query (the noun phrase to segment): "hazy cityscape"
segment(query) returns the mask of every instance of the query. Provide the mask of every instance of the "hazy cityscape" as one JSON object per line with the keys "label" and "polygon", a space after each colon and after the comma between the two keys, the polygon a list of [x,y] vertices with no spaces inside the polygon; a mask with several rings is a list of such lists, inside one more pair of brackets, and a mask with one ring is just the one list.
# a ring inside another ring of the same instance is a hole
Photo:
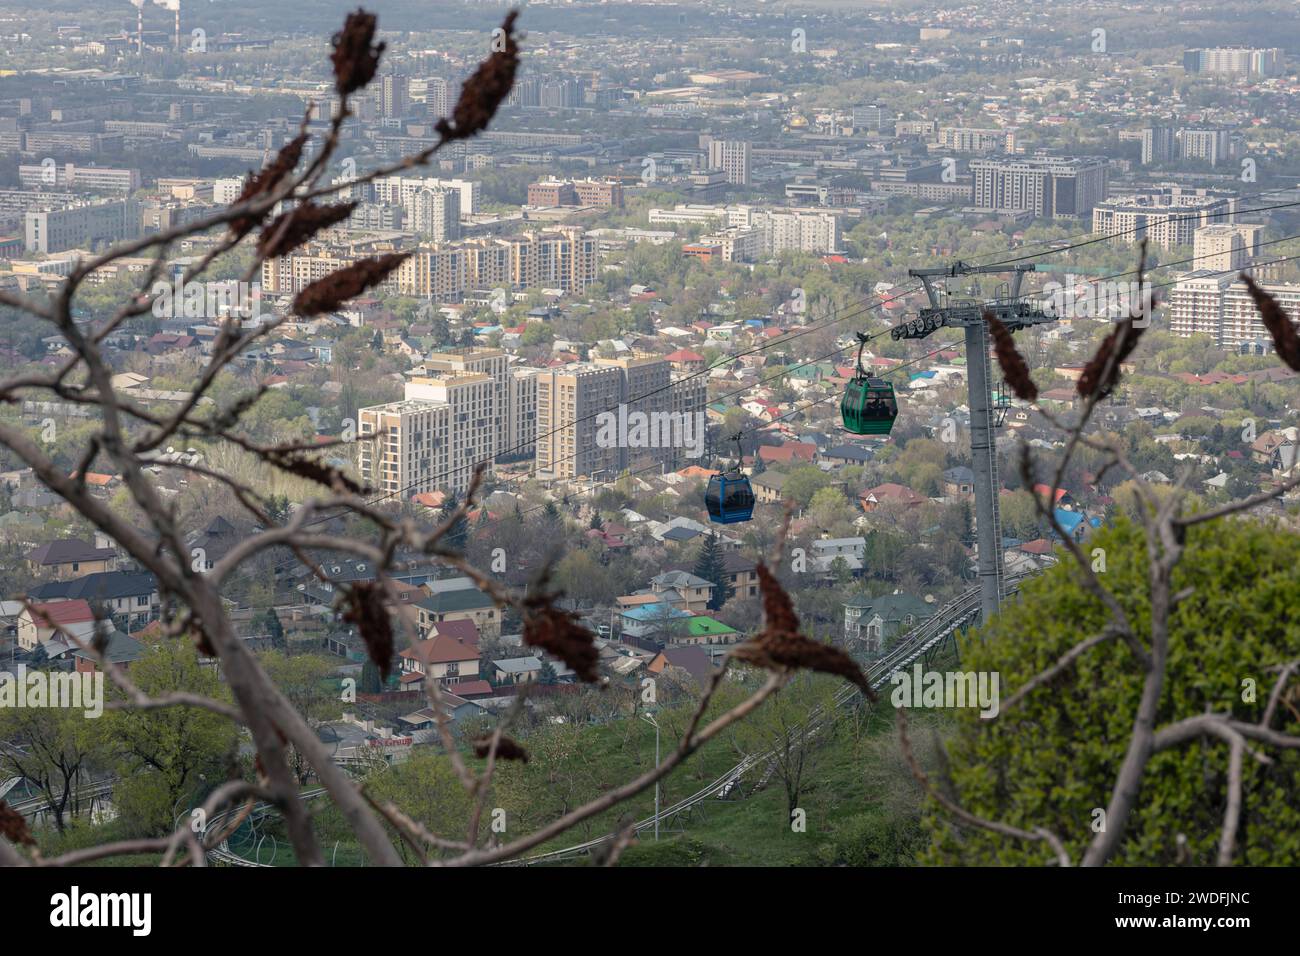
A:
{"label": "hazy cityscape", "polygon": [[[462,865],[724,867],[1296,866],[1300,815],[1300,376],[1300,20],[1289,2],[539,2],[252,3],[241,0],[0,1],[0,864],[257,867]],[[1249,927],[1249,907],[1155,911],[1110,898],[1105,925],[1144,915]]]}

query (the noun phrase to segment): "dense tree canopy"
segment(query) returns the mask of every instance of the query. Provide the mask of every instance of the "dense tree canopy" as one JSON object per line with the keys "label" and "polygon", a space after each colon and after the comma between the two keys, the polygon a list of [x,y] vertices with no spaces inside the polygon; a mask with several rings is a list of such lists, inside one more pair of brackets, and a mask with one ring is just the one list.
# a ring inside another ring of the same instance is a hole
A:
{"label": "dense tree canopy", "polygon": [[[1142,673],[1124,644],[1112,641],[1089,650],[1061,678],[1034,692],[1011,711],[982,722],[973,710],[962,710],[950,752],[952,780],[960,800],[972,813],[1028,828],[1043,826],[1056,833],[1077,860],[1094,832],[1095,809],[1105,807],[1128,742],[1142,686]],[[1170,658],[1157,727],[1211,710],[1253,723],[1262,717],[1276,673],[1268,669],[1293,659],[1300,644],[1300,625],[1290,611],[1300,584],[1300,537],[1273,526],[1233,520],[1190,528],[1186,558],[1174,573],[1173,589],[1196,589],[1171,617]],[[1144,777],[1135,810],[1114,862],[1131,865],[1213,864],[1225,810],[1228,746],[1215,739],[1204,739],[1155,754]],[[1064,562],[1026,585],[1015,609],[961,649],[963,670],[999,672],[1002,700],[1079,641],[1100,631],[1107,618],[1100,603],[1084,591],[1073,564]],[[1243,772],[1243,805],[1237,862],[1253,865],[1294,865],[1300,861],[1300,753],[1275,751],[1269,765],[1247,758]],[[1042,864],[1047,847],[962,828],[959,834],[937,810],[927,818],[935,839],[924,860],[933,864]],[[1088,541],[1088,547],[1105,549],[1106,581],[1136,623],[1148,620],[1146,549],[1140,529],[1124,519]],[[1284,706],[1273,728],[1295,735],[1300,723],[1295,710]]]}

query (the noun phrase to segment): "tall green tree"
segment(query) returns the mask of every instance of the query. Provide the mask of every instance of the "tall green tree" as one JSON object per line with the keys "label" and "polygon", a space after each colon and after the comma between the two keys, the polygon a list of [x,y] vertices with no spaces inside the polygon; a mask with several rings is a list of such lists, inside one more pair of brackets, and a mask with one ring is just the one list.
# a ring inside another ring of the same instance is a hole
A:
{"label": "tall green tree", "polygon": [[[443,540],[452,550],[463,553],[466,545],[469,528],[467,519],[463,516],[459,516],[453,523]],[[444,501],[439,513],[439,523],[443,524],[450,520],[460,506],[458,498],[454,493],[449,493]]]}
{"label": "tall green tree", "polygon": [[[181,706],[144,710],[108,710],[102,720],[118,752],[120,781],[115,790],[115,798],[127,830],[143,835],[166,832],[175,825],[177,814],[186,812],[209,783],[223,776],[225,759],[233,750],[237,740],[236,729],[226,717],[201,708]],[[131,666],[131,679],[143,692],[154,698],[177,692],[191,692],[225,701],[230,697],[214,668],[201,663],[191,640],[171,638]]]}
{"label": "tall green tree", "polygon": [[367,659],[363,666],[358,686],[358,692],[368,694],[378,694],[382,692],[383,688],[381,676],[378,667],[371,661]]}
{"label": "tall green tree", "polygon": [[279,650],[284,650],[287,644],[283,625],[273,607],[268,607],[261,621],[263,627],[270,639],[271,646]]}
{"label": "tall green tree", "polygon": [[708,605],[709,609],[716,611],[722,608],[735,594],[735,590],[728,578],[725,568],[725,558],[715,533],[707,536],[701,544],[696,560],[694,570],[695,575],[714,584],[714,589]]}
{"label": "tall green tree", "polygon": [[[1124,643],[1112,639],[1086,650],[1065,672],[993,719],[981,719],[973,708],[959,711],[957,734],[947,749],[954,795],[972,813],[1024,828],[1044,827],[1058,835],[1073,858],[1079,859],[1100,822],[1094,810],[1106,805],[1124,759],[1143,687],[1143,676]],[[1208,712],[1254,723],[1264,715],[1278,667],[1294,659],[1300,643],[1300,621],[1293,612],[1300,585],[1300,537],[1278,526],[1250,521],[1224,521],[1189,527],[1184,559],[1173,572],[1172,592],[1193,589],[1170,616],[1169,657],[1155,728]],[[1229,745],[1215,738],[1200,738],[1153,754],[1142,779],[1136,803],[1112,862],[1121,865],[1215,864],[1228,799]],[[999,676],[1002,701],[1087,636],[1104,632],[1109,615],[1065,561],[1023,586],[1020,598],[961,648],[962,670]],[[1300,864],[1300,751],[1265,747],[1268,763],[1248,758],[1242,764],[1241,816],[1235,860],[1244,864],[1290,866]],[[1148,555],[1142,531],[1123,517],[1112,527],[1089,538],[1086,548],[1105,557],[1104,581],[1133,621],[1149,621]],[[1051,855],[1044,844],[1008,839],[974,827],[955,832],[948,817],[933,809],[926,821],[934,839],[922,862],[933,864],[1043,864]],[[1274,732],[1300,734],[1300,713],[1282,705],[1270,725]]]}
{"label": "tall green tree", "polygon": [[79,810],[74,799],[75,792],[97,762],[102,763],[107,751],[102,719],[88,719],[84,710],[61,707],[28,708],[0,706],[0,739],[8,745],[0,748],[0,779],[19,775],[46,798],[50,818],[58,831],[63,832],[70,816]]}

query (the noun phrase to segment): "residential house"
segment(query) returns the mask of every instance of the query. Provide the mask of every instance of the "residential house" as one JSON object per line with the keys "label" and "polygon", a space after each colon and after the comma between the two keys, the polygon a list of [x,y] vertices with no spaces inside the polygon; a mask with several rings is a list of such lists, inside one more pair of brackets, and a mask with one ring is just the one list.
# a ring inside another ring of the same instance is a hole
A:
{"label": "residential house", "polygon": [[1081,511],[1070,511],[1060,508],[1056,508],[1053,513],[1057,521],[1065,532],[1076,541],[1081,541],[1090,530],[1101,526],[1101,519],[1096,517],[1090,518]]}
{"label": "residential house", "polygon": [[1297,439],[1299,430],[1295,427],[1268,431],[1258,436],[1256,440],[1251,446],[1251,460],[1265,466],[1275,473],[1287,473],[1296,465],[1298,444]]}
{"label": "residential house", "polygon": [[974,472],[966,466],[957,466],[946,470],[942,474],[943,491],[946,496],[972,496],[974,492]]}
{"label": "residential house", "polygon": [[750,478],[750,485],[755,497],[755,501],[760,504],[770,504],[779,503],[782,499],[782,489],[787,476],[782,472],[766,471]]}
{"label": "residential house", "polygon": [[863,595],[845,602],[845,640],[860,642],[870,654],[883,652],[900,636],[935,613],[933,607],[925,601],[910,595],[900,593],[875,597]]}
{"label": "residential house", "polygon": [[[114,628],[109,634],[107,642],[101,652],[110,664],[125,670],[133,663],[143,658],[147,653],[144,644]],[[75,671],[83,673],[92,673],[99,669],[99,659],[93,651],[77,647],[71,651]]]}
{"label": "residential house", "polygon": [[799,442],[787,442],[781,445],[760,445],[756,452],[758,459],[766,464],[815,463],[817,449],[815,444]]}
{"label": "residential house", "polygon": [[29,651],[65,633],[87,643],[94,636],[96,625],[94,612],[85,600],[68,600],[49,603],[34,604],[20,612],[17,623],[17,642],[20,649]]}
{"label": "residential house", "polygon": [[887,482],[865,490],[859,494],[859,501],[864,511],[869,512],[883,505],[892,504],[898,505],[909,509],[923,504],[927,499],[906,486],[891,482]]}
{"label": "residential house", "polygon": [[210,570],[236,546],[248,536],[241,532],[227,519],[218,515],[204,529],[191,535],[187,541],[195,570]]}
{"label": "residential house", "polygon": [[736,597],[757,597],[759,593],[758,575],[755,562],[734,551],[724,553],[724,572],[728,582],[731,586]]}
{"label": "residential house", "polygon": [[60,539],[43,544],[24,556],[33,574],[64,579],[77,575],[111,571],[116,567],[117,552],[110,548],[97,547],[81,539]]}
{"label": "residential house", "polygon": [[[87,488],[94,496],[102,498],[107,497],[120,486],[121,482],[116,475],[92,472],[88,472],[81,478]],[[68,476],[76,480],[79,475],[75,472]]]}
{"label": "residential house", "polygon": [[156,578],[149,572],[109,571],[86,575],[75,579],[52,582],[32,588],[29,597],[41,603],[74,600],[84,600],[107,611],[113,618],[128,627],[142,626],[157,617],[160,605],[160,594]]}
{"label": "residential house", "polygon": [[837,539],[824,538],[812,541],[810,547],[811,551],[810,562],[812,570],[819,574],[830,574],[835,570],[837,561],[843,562],[842,566],[853,573],[863,570],[865,558],[866,540],[863,536]]}
{"label": "residential house", "polygon": [[492,662],[493,674],[493,681],[497,684],[518,684],[536,681],[540,679],[543,667],[541,659],[535,656],[524,657],[496,660]]}
{"label": "residential house", "polygon": [[478,647],[480,638],[478,628],[474,621],[465,619],[444,621],[433,624],[425,638],[431,639],[437,636],[446,636],[459,641],[468,647]]}
{"label": "residential house", "polygon": [[[458,586],[435,590],[429,597],[416,603],[420,633],[426,635],[437,622],[465,620],[472,621],[477,627],[480,634],[490,637],[500,635],[501,613],[490,596],[481,591],[467,578],[451,580],[465,583]],[[436,585],[449,584],[445,580]]]}
{"label": "residential house", "polygon": [[635,642],[649,641],[660,644],[673,640],[686,629],[686,622],[694,616],[690,612],[678,609],[669,604],[658,602],[630,608],[621,613],[621,629],[625,640],[630,638]]}
{"label": "residential house", "polygon": [[1076,501],[1066,489],[1057,488],[1054,495],[1050,486],[1046,484],[1040,483],[1033,486],[1034,493],[1042,502],[1050,497],[1054,498],[1054,506],[1059,509],[1072,510],[1076,508]]}
{"label": "residential house", "polygon": [[835,466],[857,466],[864,465],[873,459],[873,455],[871,451],[863,447],[852,444],[841,444],[830,448],[820,454],[821,462]]}
{"label": "residential house", "polygon": [[663,648],[646,666],[646,672],[658,676],[670,670],[676,669],[680,673],[686,675],[702,687],[712,678],[714,666],[709,656],[700,647],[684,646]]}
{"label": "residential house", "polygon": [[688,621],[684,629],[673,635],[670,646],[681,646],[685,645],[702,647],[712,658],[726,652],[727,647],[744,639],[744,634],[729,626],[704,615],[697,615]]}
{"label": "residential house", "polygon": [[439,635],[431,639],[420,641],[400,653],[401,684],[406,685],[413,684],[430,676],[444,684],[454,685],[462,681],[480,679],[479,652],[477,646],[470,646],[445,635]]}
{"label": "residential house", "polygon": [[687,349],[680,349],[669,354],[665,358],[673,367],[675,371],[690,373],[700,372],[704,369],[706,360],[703,355]]}
{"label": "residential house", "polygon": [[707,611],[715,589],[715,584],[686,571],[675,570],[665,572],[651,579],[651,591],[658,600],[678,608],[698,614]]}
{"label": "residential house", "polygon": [[[398,718],[396,722],[404,734],[412,736],[417,744],[436,739],[437,729],[436,711],[430,706]],[[444,690],[441,696],[442,709],[450,724],[454,725],[467,719],[488,714],[487,710],[479,704],[460,695]],[[484,680],[482,685],[490,687]]]}

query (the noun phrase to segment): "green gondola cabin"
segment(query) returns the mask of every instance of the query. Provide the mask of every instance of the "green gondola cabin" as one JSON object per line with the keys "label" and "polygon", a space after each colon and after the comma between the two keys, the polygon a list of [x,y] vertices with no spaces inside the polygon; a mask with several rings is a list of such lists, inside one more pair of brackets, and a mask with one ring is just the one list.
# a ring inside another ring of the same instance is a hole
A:
{"label": "green gondola cabin", "polygon": [[897,402],[892,385],[880,378],[871,378],[859,373],[846,386],[841,405],[842,422],[846,430],[857,435],[888,435],[898,414]]}

